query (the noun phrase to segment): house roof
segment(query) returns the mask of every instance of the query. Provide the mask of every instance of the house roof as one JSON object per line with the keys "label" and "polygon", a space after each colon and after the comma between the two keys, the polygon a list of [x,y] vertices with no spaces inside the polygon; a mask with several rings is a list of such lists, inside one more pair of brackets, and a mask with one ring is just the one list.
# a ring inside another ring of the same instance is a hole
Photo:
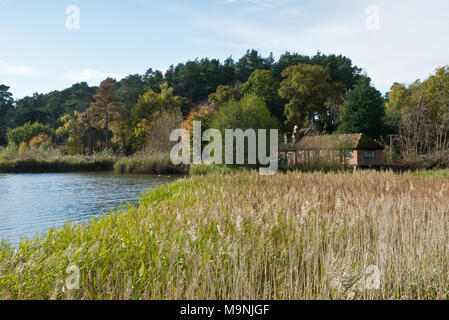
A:
{"label": "house roof", "polygon": [[358,134],[325,135],[315,136],[306,136],[294,144],[283,145],[282,149],[285,150],[358,150],[381,150],[385,148],[374,140],[360,133]]}

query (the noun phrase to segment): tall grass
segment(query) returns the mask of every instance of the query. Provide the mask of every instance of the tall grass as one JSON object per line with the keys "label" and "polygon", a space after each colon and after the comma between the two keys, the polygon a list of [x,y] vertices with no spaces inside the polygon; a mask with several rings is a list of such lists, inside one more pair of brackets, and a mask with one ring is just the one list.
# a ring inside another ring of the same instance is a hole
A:
{"label": "tall grass", "polygon": [[204,164],[200,164],[202,165],[191,165],[189,171],[190,175],[198,175],[219,174],[226,174],[233,173],[250,169],[243,167],[238,167],[223,165],[218,165],[214,164],[210,165]]}
{"label": "tall grass", "polygon": [[60,172],[104,171],[112,171],[114,163],[118,158],[107,152],[95,154],[91,156],[86,156],[82,155],[74,156],[64,155],[61,150],[52,146],[33,148],[29,148],[21,154],[18,147],[11,145],[0,150],[0,173],[37,173]]}
{"label": "tall grass", "polygon": [[317,157],[305,162],[301,161],[294,165],[287,165],[281,162],[280,169],[283,171],[290,171],[292,170],[304,172],[313,172],[317,171],[328,172],[336,172],[348,170],[348,168],[345,168],[340,161],[326,158],[322,157]]}
{"label": "tall grass", "polygon": [[135,156],[130,158],[125,158],[118,161],[114,164],[114,170],[116,173],[127,174],[180,174],[185,173],[189,170],[184,166],[177,166],[172,163],[169,156],[164,156],[160,156],[144,157]]}
{"label": "tall grass", "polygon": [[[449,291],[449,201],[449,179],[444,177],[414,176],[410,174],[397,175],[391,172],[362,171],[354,173],[309,173],[293,172],[262,177],[255,171],[186,178],[150,191],[143,196],[138,207],[132,207],[82,226],[66,225],[62,230],[52,230],[38,239],[22,241],[17,248],[4,243],[0,247],[0,297],[4,299],[312,299],[447,299]],[[66,287],[68,276],[65,268],[75,264],[80,270],[80,288],[71,290]],[[379,289],[368,289],[367,284],[372,276],[370,266],[380,269]]]}

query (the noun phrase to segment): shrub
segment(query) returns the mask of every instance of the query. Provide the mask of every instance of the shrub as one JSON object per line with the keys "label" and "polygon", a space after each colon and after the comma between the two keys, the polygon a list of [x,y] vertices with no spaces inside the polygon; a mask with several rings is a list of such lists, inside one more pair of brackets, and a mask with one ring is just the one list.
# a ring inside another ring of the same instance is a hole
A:
{"label": "shrub", "polygon": [[8,131],[7,136],[10,144],[20,145],[22,142],[29,143],[32,138],[37,136],[40,134],[44,134],[48,136],[53,136],[54,132],[49,125],[46,125],[36,122],[32,124],[28,121],[25,125],[16,128],[12,130]]}
{"label": "shrub", "polygon": [[39,147],[44,143],[51,143],[51,137],[48,136],[48,135],[41,133],[31,139],[29,143],[30,147],[33,149],[35,149]]}

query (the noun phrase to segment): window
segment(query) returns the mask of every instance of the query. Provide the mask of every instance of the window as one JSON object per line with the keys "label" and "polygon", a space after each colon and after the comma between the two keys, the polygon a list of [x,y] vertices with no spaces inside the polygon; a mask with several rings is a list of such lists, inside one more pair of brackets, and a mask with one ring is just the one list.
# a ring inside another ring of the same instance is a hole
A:
{"label": "window", "polygon": [[297,154],[298,158],[301,158],[303,153],[302,151],[298,151]]}
{"label": "window", "polygon": [[375,151],[365,151],[365,159],[375,159],[375,153],[376,155]]}
{"label": "window", "polygon": [[353,152],[351,151],[347,151],[346,156],[347,159],[352,159],[353,155]]}

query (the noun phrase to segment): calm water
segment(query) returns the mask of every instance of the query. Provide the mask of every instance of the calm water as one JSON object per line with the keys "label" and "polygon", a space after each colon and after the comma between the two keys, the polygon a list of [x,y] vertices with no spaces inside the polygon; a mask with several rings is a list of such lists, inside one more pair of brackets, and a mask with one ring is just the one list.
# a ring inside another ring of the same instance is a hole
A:
{"label": "calm water", "polygon": [[0,240],[9,240],[13,243],[17,243],[21,236],[31,237],[40,232],[44,232],[53,227],[62,227],[66,221],[77,223],[87,222],[93,217],[97,217],[105,214],[107,208],[118,208],[123,204],[129,202],[137,203],[143,192],[156,186],[170,182],[179,177],[173,176],[117,175],[112,173],[66,173],[62,174],[0,174]]}

